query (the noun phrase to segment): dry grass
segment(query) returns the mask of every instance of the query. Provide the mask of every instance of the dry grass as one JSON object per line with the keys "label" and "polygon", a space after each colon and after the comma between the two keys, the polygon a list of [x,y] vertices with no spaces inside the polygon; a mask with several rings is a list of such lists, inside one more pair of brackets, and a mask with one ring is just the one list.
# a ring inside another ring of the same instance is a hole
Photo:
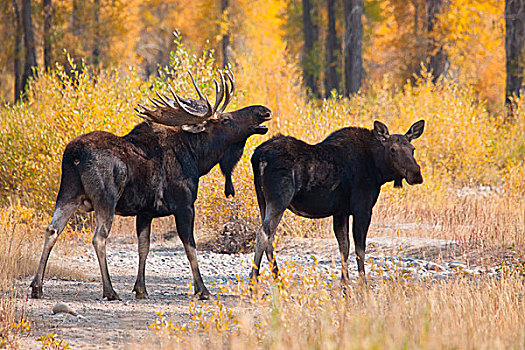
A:
{"label": "dry grass", "polygon": [[[30,329],[30,324],[26,323],[23,306],[17,307],[16,300],[25,300],[28,296],[28,290],[21,291],[15,287],[17,279],[33,275],[38,264],[43,243],[43,230],[45,226],[42,217],[37,214],[35,210],[22,206],[17,202],[12,203],[8,206],[0,209],[0,267],[0,325],[0,349],[4,346],[11,346],[16,347],[16,336]],[[56,265],[50,262],[46,270],[46,278],[53,277],[70,280],[82,280],[86,277],[80,272],[63,265]],[[74,242],[82,241],[85,234],[68,228],[62,238],[67,244],[57,244],[54,254],[68,255],[77,249],[70,249],[75,246]]]}
{"label": "dry grass", "polygon": [[298,266],[286,265],[279,283],[273,283],[266,274],[257,288],[241,283],[224,288],[224,295],[237,296],[234,304],[220,300],[208,303],[194,302],[191,306],[191,320],[184,325],[172,324],[161,315],[151,327],[156,331],[148,343],[163,349],[360,349],[521,349],[525,348],[525,315],[522,311],[525,306],[524,266],[517,266],[503,269],[498,278],[473,278],[459,275],[449,280],[439,280],[428,283],[406,280],[404,275],[394,270],[388,273],[390,278],[374,280],[366,289],[359,285],[350,287],[345,296],[338,286],[337,277],[327,275],[313,268],[308,269]]}
{"label": "dry grass", "polygon": [[[355,283],[343,296],[339,283],[339,276],[329,275],[314,268],[284,264],[279,282],[274,283],[265,269],[260,286],[255,288],[243,281],[225,287],[216,302],[191,302],[191,319],[183,323],[172,323],[161,314],[151,328],[155,331],[148,343],[163,349],[398,349],[525,349],[525,205],[522,199],[476,189],[447,190],[444,196],[438,195],[397,193],[387,190],[380,200],[374,214],[373,222],[385,224],[371,228],[376,235],[443,238],[464,242],[463,260],[486,268],[500,270],[496,276],[456,274],[450,278],[419,281],[407,278],[403,271],[395,268],[386,272],[378,272],[367,289]],[[303,235],[308,227],[307,235],[332,237],[330,220],[305,220],[287,215],[281,225],[281,234]],[[407,228],[398,228],[403,223],[412,224]],[[368,266],[373,275],[375,266]]]}

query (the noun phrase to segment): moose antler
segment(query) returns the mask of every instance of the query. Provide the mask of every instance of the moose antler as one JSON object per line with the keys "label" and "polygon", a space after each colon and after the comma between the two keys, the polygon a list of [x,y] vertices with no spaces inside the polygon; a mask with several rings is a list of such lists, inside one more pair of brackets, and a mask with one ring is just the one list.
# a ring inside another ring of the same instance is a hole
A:
{"label": "moose antler", "polygon": [[[222,106],[217,112],[222,113],[225,109],[229,103],[234,92],[234,84],[235,80],[232,71],[227,71],[229,72],[226,72],[227,77],[230,82],[231,86],[231,91],[228,90],[228,84],[225,84],[226,92],[226,97]],[[221,77],[222,79],[222,75],[221,73]]]}
{"label": "moose antler", "polygon": [[[199,96],[199,100],[189,98],[185,98],[178,96],[170,85],[169,88],[174,99],[172,100],[156,91],[158,98],[149,98],[152,103],[155,107],[155,110],[138,103],[139,108],[134,108],[138,115],[144,119],[157,123],[170,126],[179,126],[200,124],[214,116],[216,112],[221,113],[225,110],[232,97],[234,90],[234,79],[233,74],[229,71],[225,73],[231,85],[231,90],[225,80],[223,73],[219,71],[220,79],[220,84],[214,79],[216,94],[216,100],[213,108],[207,98],[197,85],[190,71],[187,71]],[[219,106],[224,99],[223,105],[219,108]]]}

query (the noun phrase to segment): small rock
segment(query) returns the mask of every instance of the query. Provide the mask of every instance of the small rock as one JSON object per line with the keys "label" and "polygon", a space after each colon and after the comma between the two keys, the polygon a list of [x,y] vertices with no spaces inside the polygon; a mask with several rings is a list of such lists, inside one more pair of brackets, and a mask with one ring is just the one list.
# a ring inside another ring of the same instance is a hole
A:
{"label": "small rock", "polygon": [[443,271],[444,269],[443,267],[438,264],[430,262],[429,262],[425,265],[425,269],[431,271]]}
{"label": "small rock", "polygon": [[456,262],[451,262],[448,264],[449,268],[454,269],[465,269],[466,267],[466,265],[460,262],[454,261]]}
{"label": "small rock", "polygon": [[59,303],[55,304],[52,310],[53,314],[65,313],[70,314],[74,316],[78,316],[78,313],[72,308],[67,304],[62,302],[57,302]]}

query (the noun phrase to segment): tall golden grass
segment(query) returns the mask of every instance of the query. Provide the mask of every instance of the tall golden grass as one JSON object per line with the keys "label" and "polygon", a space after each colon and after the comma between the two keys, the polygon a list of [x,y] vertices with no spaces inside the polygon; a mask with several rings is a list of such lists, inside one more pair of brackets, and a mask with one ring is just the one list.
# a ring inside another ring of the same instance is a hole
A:
{"label": "tall golden grass", "polygon": [[[524,265],[504,268],[498,278],[462,276],[461,273],[451,279],[428,282],[409,281],[400,271],[393,270],[388,272],[388,278],[376,280],[366,287],[360,285],[352,287],[343,293],[338,286],[337,277],[317,270],[315,266],[307,268],[290,264],[284,266],[280,280],[276,284],[267,273],[257,287],[241,282],[227,286],[221,292],[236,302],[223,301],[220,294],[218,300],[210,303],[194,302],[190,305],[190,320],[183,325],[171,323],[162,313],[150,327],[154,331],[147,344],[163,349],[408,349],[525,349],[525,314],[521,311],[525,305],[523,275]],[[136,348],[148,348],[139,344]]]}
{"label": "tall golden grass", "polygon": [[[0,207],[0,338],[0,348],[6,347],[16,347],[17,336],[29,330],[30,324],[26,322],[24,304],[17,306],[15,300],[25,300],[28,296],[28,289],[17,288],[16,281],[21,278],[33,274],[38,263],[39,254],[42,247],[41,232],[46,218],[39,214],[37,210],[21,205],[20,201],[12,200]],[[82,279],[83,275],[79,272],[64,266],[55,265],[51,261],[46,272],[47,277],[53,276],[68,279]],[[55,254],[68,254],[78,243],[77,237],[84,235],[69,228],[64,233],[67,244],[63,244],[56,249]]]}

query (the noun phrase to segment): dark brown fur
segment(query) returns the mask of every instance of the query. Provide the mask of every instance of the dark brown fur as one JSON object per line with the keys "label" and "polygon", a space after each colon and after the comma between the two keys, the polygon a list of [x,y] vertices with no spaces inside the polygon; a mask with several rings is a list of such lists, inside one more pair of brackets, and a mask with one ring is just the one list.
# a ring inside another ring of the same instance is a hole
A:
{"label": "dark brown fur", "polygon": [[349,253],[349,215],[353,216],[353,235],[359,272],[364,276],[364,262],[366,237],[373,209],[383,184],[394,180],[399,186],[403,177],[410,184],[423,183],[420,168],[413,156],[414,147],[410,144],[411,140],[420,136],[424,127],[424,121],[419,121],[413,125],[405,135],[389,135],[387,127],[383,123],[375,122],[373,130],[351,127],[340,129],[318,144],[312,145],[288,136],[277,136],[260,145],[255,151],[251,159],[254,175],[255,188],[261,215],[262,225],[257,233],[255,259],[255,264],[250,276],[254,279],[258,274],[263,252],[265,252],[275,275],[279,274],[273,251],[273,243],[275,231],[285,210],[288,209],[298,215],[309,218],[321,218],[333,216],[334,231],[339,244],[342,261],[342,281],[348,283],[347,261]]}
{"label": "dark brown fur", "polygon": [[204,131],[197,133],[186,132],[177,127],[169,127],[149,122],[140,123],[127,135],[119,137],[107,132],[97,131],[80,136],[70,142],[65,149],[62,161],[62,178],[52,221],[46,230],[46,239],[39,267],[31,285],[33,298],[42,297],[42,281],[49,253],[68,220],[79,207],[87,211],[95,210],[97,225],[93,242],[99,261],[103,284],[103,297],[112,300],[120,299],[111,284],[106,261],[105,247],[114,215],[136,216],[137,233],[139,244],[139,271],[134,289],[137,298],[147,297],[145,282],[145,265],[150,243],[150,226],[153,218],[171,215],[175,216],[177,228],[191,266],[196,294],[203,299],[210,296],[201,278],[197,262],[193,229],[195,209],[194,204],[197,197],[199,178],[208,173],[218,162],[226,179],[225,192],[227,196],[234,194],[231,176],[234,167],[240,158],[247,138],[255,134],[265,134],[268,129],[260,124],[271,118],[271,111],[263,106],[252,106],[228,113],[221,113],[218,118],[209,120]]}

